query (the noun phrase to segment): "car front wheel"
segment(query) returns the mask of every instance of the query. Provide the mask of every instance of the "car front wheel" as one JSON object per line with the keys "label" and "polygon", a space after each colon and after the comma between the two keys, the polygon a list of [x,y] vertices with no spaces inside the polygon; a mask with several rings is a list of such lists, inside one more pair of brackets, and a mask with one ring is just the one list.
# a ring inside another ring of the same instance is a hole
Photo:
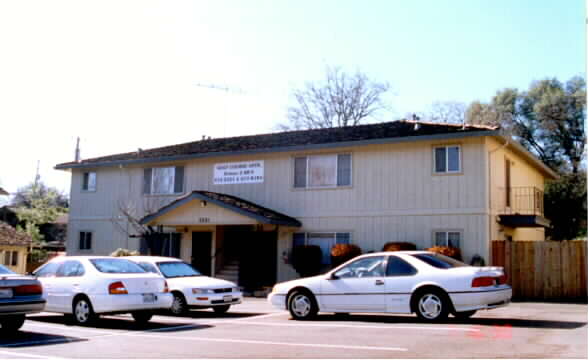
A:
{"label": "car front wheel", "polygon": [[170,310],[172,314],[178,316],[185,315],[188,311],[188,307],[185,299],[183,295],[179,293],[173,293],[173,301]]}
{"label": "car front wheel", "polygon": [[21,328],[24,323],[25,319],[25,314],[21,315],[15,315],[0,317],[0,333],[8,334],[16,331]]}
{"label": "car front wheel", "polygon": [[313,318],[318,313],[318,307],[315,299],[313,295],[306,291],[295,291],[288,299],[288,309],[292,317],[297,320],[305,320]]}
{"label": "car front wheel", "polygon": [[416,302],[416,309],[415,309],[417,316],[421,319],[429,321],[440,321],[446,319],[449,313],[449,303],[445,296],[439,291],[425,291],[418,295]]}
{"label": "car front wheel", "polygon": [[476,313],[476,310],[470,310],[472,311],[458,312],[453,313],[453,316],[458,319],[463,320],[469,319],[472,316]]}
{"label": "car front wheel", "polygon": [[229,310],[230,306],[231,305],[224,305],[220,306],[217,306],[213,307],[213,311],[218,314],[223,314],[227,312]]}
{"label": "car front wheel", "polygon": [[80,325],[86,325],[92,323],[96,319],[96,315],[93,310],[90,300],[84,297],[80,297],[74,302],[73,307],[73,318],[76,323]]}

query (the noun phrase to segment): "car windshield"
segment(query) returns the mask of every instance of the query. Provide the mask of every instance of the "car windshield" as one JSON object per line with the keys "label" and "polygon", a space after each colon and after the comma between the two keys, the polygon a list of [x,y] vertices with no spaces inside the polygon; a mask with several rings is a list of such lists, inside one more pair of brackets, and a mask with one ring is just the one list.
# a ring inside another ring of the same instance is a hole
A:
{"label": "car windshield", "polygon": [[157,264],[161,272],[166,278],[187,277],[198,276],[203,275],[200,273],[190,265],[186,263],[178,261],[172,261],[170,262],[158,262]]}
{"label": "car windshield", "polygon": [[101,259],[91,259],[90,261],[94,266],[97,270],[103,273],[146,273],[146,271],[138,265],[131,261],[124,259],[112,259],[105,258]]}
{"label": "car windshield", "polygon": [[442,269],[447,269],[451,268],[469,266],[469,265],[444,255],[433,253],[422,253],[420,254],[412,254],[412,256],[434,267]]}
{"label": "car windshield", "polygon": [[6,267],[0,264],[0,274],[14,274],[16,273]]}

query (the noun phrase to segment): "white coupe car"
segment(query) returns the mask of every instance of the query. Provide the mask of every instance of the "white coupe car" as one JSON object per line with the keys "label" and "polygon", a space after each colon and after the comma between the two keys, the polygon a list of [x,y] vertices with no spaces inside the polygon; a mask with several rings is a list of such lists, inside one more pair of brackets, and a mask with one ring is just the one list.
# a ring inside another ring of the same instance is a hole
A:
{"label": "white coupe car", "polygon": [[166,278],[173,296],[173,303],[170,310],[174,315],[182,315],[187,313],[189,309],[193,309],[212,308],[215,312],[220,314],[228,311],[230,306],[241,303],[243,295],[239,287],[235,283],[220,279],[205,276],[200,273],[190,265],[177,258],[149,256],[130,256],[126,258],[135,262],[147,271],[159,274]]}
{"label": "white coupe car", "polygon": [[509,304],[513,290],[506,283],[506,277],[501,267],[474,267],[445,256],[425,251],[398,251],[366,254],[353,259],[323,275],[295,280],[275,285],[267,300],[277,308],[289,310],[294,319],[310,319],[319,312],[349,313],[353,312],[396,313],[416,313],[419,318],[430,321],[439,321],[445,319],[450,312],[456,317],[465,319],[473,315],[477,310],[495,308]]}
{"label": "white coupe car", "polygon": [[68,314],[72,314],[76,323],[83,325],[91,323],[99,314],[131,313],[136,322],[147,322],[151,319],[154,310],[171,308],[173,298],[169,291],[166,281],[160,276],[149,273],[136,264],[126,259],[100,256],[66,256],[56,258],[43,265],[32,273],[42,283],[44,296],[47,300],[45,311]]}

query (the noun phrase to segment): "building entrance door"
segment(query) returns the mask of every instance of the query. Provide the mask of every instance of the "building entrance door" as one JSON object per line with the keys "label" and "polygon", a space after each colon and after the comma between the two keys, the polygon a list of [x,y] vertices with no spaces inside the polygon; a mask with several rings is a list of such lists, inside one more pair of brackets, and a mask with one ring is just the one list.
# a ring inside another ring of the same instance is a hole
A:
{"label": "building entrance door", "polygon": [[212,252],[211,254],[212,244],[212,232],[192,232],[192,250],[191,265],[204,275],[211,276],[211,260]]}

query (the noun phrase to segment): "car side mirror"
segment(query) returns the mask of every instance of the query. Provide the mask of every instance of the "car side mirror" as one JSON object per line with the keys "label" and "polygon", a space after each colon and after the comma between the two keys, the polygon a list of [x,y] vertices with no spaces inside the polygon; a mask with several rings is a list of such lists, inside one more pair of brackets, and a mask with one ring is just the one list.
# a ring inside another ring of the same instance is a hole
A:
{"label": "car side mirror", "polygon": [[339,275],[338,277],[335,273],[332,273],[328,278],[328,280],[337,280],[339,279]]}

